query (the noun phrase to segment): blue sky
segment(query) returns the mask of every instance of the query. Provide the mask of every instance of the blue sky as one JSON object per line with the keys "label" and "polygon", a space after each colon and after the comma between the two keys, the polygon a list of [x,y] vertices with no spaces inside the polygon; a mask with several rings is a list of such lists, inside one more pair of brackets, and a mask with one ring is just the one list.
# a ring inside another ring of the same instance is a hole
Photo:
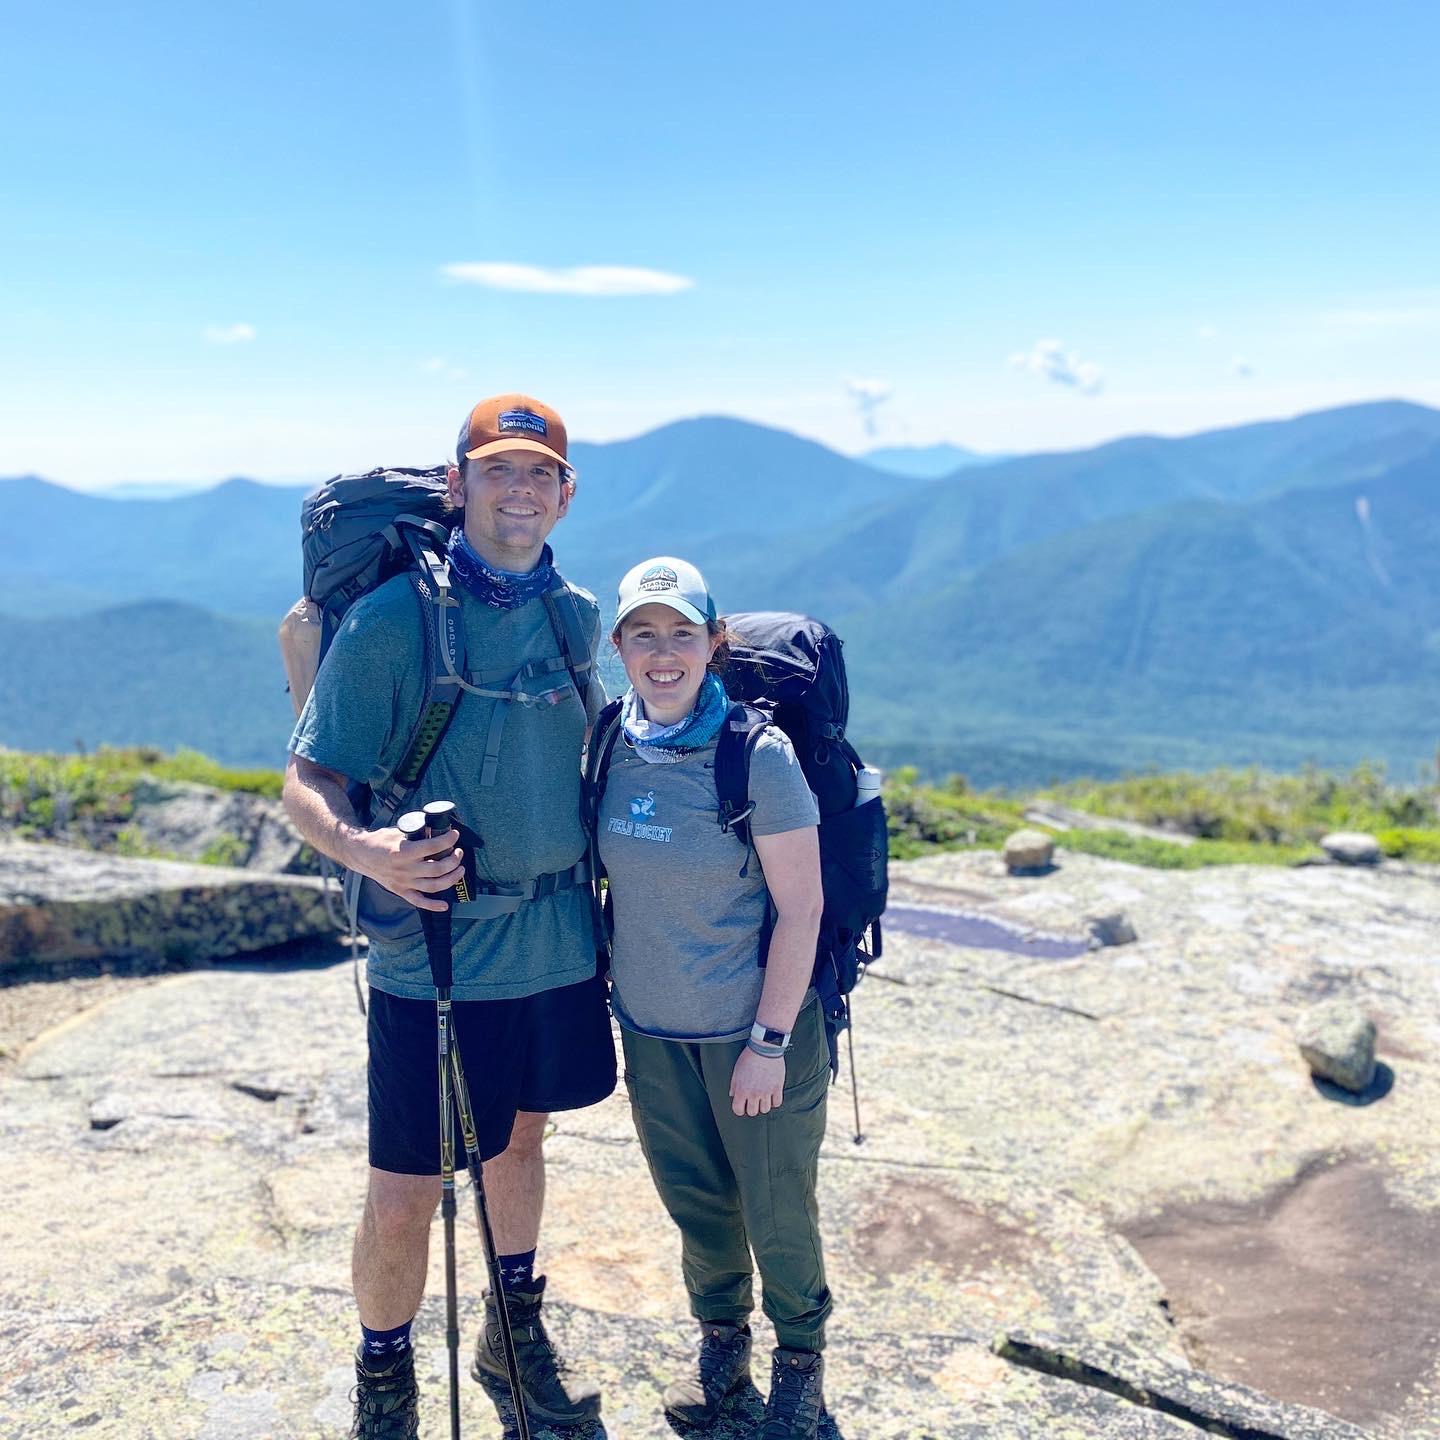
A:
{"label": "blue sky", "polygon": [[79,487],[145,479],[306,478],[347,468],[438,459],[472,400],[501,389],[527,389],[559,407],[577,437],[615,439],[688,414],[728,413],[786,427],[845,450],[941,440],[1010,451],[1086,444],[1141,429],[1175,433],[1384,395],[1440,403],[1440,177],[1432,81],[1440,12],[1433,4],[892,4],[498,6],[461,0],[80,6],[62,3],[12,8],[0,68],[0,120],[11,142],[0,181],[0,474],[34,471]]}

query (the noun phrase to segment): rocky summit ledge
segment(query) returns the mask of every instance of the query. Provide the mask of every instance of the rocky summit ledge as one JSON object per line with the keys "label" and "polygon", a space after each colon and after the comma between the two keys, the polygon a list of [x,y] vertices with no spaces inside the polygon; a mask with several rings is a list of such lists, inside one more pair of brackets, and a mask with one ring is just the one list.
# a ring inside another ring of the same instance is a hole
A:
{"label": "rocky summit ledge", "polygon": [[1148,1355],[1087,1342],[1071,1343],[1052,1337],[1017,1332],[997,1337],[992,1346],[994,1353],[1011,1363],[1121,1397],[1131,1404],[1179,1419],[1204,1434],[1236,1440],[1366,1440],[1366,1432],[1324,1413],[1281,1402],[1242,1386]]}
{"label": "rocky summit ledge", "polygon": [[[947,856],[895,867],[896,891],[918,910],[978,916],[948,937],[896,927],[856,997],[855,1057],[864,1143],[854,1143],[854,1078],[847,1058],[831,1099],[818,1193],[836,1305],[827,1355],[828,1440],[1403,1440],[1440,1440],[1440,1145],[1433,1118],[1440,1109],[1440,886],[1425,876],[1354,870],[1149,872],[1060,850],[1046,875],[1012,877],[996,853]],[[345,965],[212,967],[125,989],[22,1046],[0,1074],[0,1148],[7,1157],[0,1291],[0,1411],[27,1435],[136,1440],[339,1440],[348,1430],[354,1332],[348,1257],[365,1178],[365,1032]],[[539,1440],[667,1440],[659,1397],[693,1348],[675,1235],[650,1186],[622,1090],[599,1106],[555,1116],[540,1263],[548,1275],[547,1317],[568,1358],[604,1388],[603,1430],[534,1433]],[[1385,1094],[1342,1101],[1314,1082],[1293,1035],[1296,1016],[1325,997],[1343,997],[1375,1018]],[[438,1222],[417,1333],[424,1435],[447,1434],[442,1253]],[[461,1329],[472,1344],[484,1274],[472,1227],[460,1227]],[[712,1440],[749,1440],[762,1397],[746,1387],[725,1408]],[[1085,917],[1124,910],[1137,938],[1087,949]],[[467,1379],[462,1404],[467,1436],[500,1436],[495,1410]],[[755,1381],[764,1391],[770,1327],[758,1322]]]}
{"label": "rocky summit ledge", "polygon": [[0,974],[14,969],[59,968],[96,960],[114,964],[203,962],[251,952],[335,929],[319,878],[285,876],[217,866],[126,858],[40,842],[0,839]]}

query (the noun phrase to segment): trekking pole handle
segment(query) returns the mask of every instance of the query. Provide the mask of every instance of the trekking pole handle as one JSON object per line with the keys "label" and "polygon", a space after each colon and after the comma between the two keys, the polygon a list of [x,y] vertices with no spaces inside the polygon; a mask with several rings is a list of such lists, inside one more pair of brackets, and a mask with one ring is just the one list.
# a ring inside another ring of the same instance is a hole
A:
{"label": "trekking pole handle", "polygon": [[458,829],[457,807],[454,801],[441,800],[430,802],[424,805],[422,813],[425,821],[427,839],[445,833],[451,829]]}
{"label": "trekking pole handle", "polygon": [[[418,909],[433,984],[447,998],[453,983],[453,958],[451,944],[451,917],[448,909],[442,912]],[[434,833],[443,833],[449,826],[443,826],[438,832],[432,829],[431,817],[419,810],[402,815],[395,825],[407,839],[433,838]]]}

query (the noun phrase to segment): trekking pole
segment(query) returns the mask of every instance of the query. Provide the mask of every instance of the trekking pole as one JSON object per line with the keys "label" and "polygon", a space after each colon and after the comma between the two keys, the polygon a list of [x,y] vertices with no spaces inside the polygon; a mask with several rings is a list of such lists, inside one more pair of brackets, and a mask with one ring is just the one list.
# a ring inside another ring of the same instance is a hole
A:
{"label": "trekking pole", "polygon": [[[436,988],[437,1058],[441,1195],[441,1211],[444,1230],[446,1299],[446,1342],[448,1354],[450,1426],[452,1440],[460,1440],[459,1392],[459,1336],[456,1263],[456,1210],[454,1156],[454,1112],[452,1103],[450,1057],[453,1047],[451,918],[449,912],[419,911],[432,978]],[[422,812],[410,812],[400,817],[396,826],[408,840],[428,837],[427,818]]]}
{"label": "trekking pole", "polygon": [[855,1066],[853,1035],[854,1031],[853,1008],[854,1001],[852,996],[848,1001],[849,1021],[847,1028],[847,1043],[852,1086],[852,1098],[854,1106],[855,1127],[854,1144],[861,1145],[864,1140],[861,1123],[858,1093],[858,1078]]}
{"label": "trekking pole", "polygon": [[[518,1366],[518,1359],[508,1313],[483,1178],[483,1166],[458,1044],[450,1020],[446,1092],[451,1091],[448,1081],[453,1080],[453,1101],[458,1113],[491,1291],[494,1297],[518,1440],[531,1440]],[[456,826],[456,807],[452,801],[436,801],[424,806],[425,835],[432,838]],[[444,993],[447,1010],[450,1002],[449,981],[453,967],[450,946],[450,913],[421,911],[422,927],[426,916],[444,921],[446,989]],[[451,1232],[455,1207],[453,1183],[453,1131],[452,1127],[451,1184]],[[456,1328],[456,1349],[451,1356],[452,1378],[457,1374],[458,1332]],[[463,878],[455,887],[460,900],[469,899]]]}

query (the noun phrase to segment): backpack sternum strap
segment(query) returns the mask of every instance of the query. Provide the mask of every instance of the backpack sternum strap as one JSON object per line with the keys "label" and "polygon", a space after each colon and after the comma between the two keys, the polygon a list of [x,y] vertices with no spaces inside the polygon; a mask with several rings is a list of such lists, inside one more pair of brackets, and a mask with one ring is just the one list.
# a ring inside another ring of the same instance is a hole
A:
{"label": "backpack sternum strap", "polygon": [[[580,629],[578,610],[568,586],[557,574],[556,584],[542,594],[556,641],[561,646],[562,656],[529,662],[511,675],[504,688],[493,688],[507,672],[493,675],[493,683],[475,683],[460,672],[464,653],[463,620],[459,600],[449,592],[449,564],[426,552],[421,560],[430,580],[419,587],[428,592],[436,611],[436,669],[432,686],[438,696],[468,692],[496,701],[488,724],[479,784],[484,788],[493,788],[497,781],[501,744],[510,702],[526,705],[557,701],[562,691],[556,687],[533,693],[521,688],[522,681],[566,671],[583,706],[588,692],[588,677],[593,664],[589,659],[577,663],[574,645]],[[581,653],[588,642],[580,639]]]}

